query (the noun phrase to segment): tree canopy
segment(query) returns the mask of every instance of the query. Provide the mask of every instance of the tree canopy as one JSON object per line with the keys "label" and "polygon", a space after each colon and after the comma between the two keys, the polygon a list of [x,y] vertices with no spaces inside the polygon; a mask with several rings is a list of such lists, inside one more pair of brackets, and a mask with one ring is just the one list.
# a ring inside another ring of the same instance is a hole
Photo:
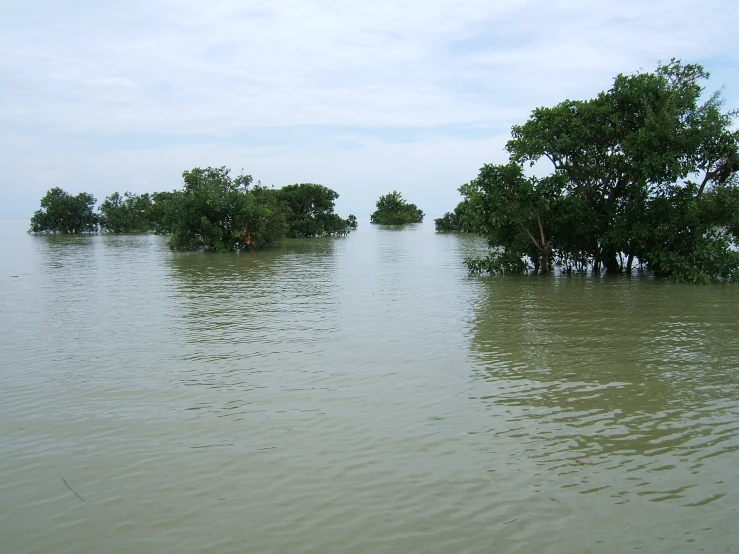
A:
{"label": "tree canopy", "polygon": [[233,179],[230,174],[230,170],[224,167],[216,168],[209,167],[204,169],[198,168],[183,172],[184,189],[174,193],[164,217],[165,224],[171,232],[170,245],[173,249],[184,250],[208,249],[222,252],[246,249],[253,249],[272,244],[284,236],[287,228],[285,211],[281,207],[274,190],[259,186],[251,187],[253,179],[250,175],[239,175]]}
{"label": "tree canopy", "polygon": [[116,192],[104,199],[99,208],[100,227],[108,232],[117,233],[147,232],[152,228],[150,218],[153,204],[149,194],[138,195],[127,191],[123,196]]}
{"label": "tree canopy", "polygon": [[380,197],[376,203],[376,210],[371,216],[371,223],[390,225],[400,225],[410,223],[419,223],[423,221],[424,213],[415,204],[411,204],[405,201],[399,192],[394,191]]}
{"label": "tree canopy", "polygon": [[357,227],[356,219],[353,215],[347,220],[334,213],[334,205],[339,196],[335,191],[319,184],[304,183],[285,186],[277,190],[278,199],[287,206],[287,222],[288,228],[287,235],[291,237],[312,237],[344,235]]}
{"label": "tree canopy", "polygon": [[[477,178],[460,189],[472,214],[470,227],[486,236],[492,252],[486,257],[467,260],[471,271],[501,272],[550,271],[554,265],[571,270],[617,273],[630,270],[637,261],[657,276],[694,282],[739,277],[739,255],[737,249],[739,210],[739,132],[733,129],[734,112],[723,112],[721,97],[716,93],[701,103],[702,83],[710,75],[699,65],[685,65],[675,59],[652,72],[616,76],[612,88],[587,101],[565,101],[551,108],[537,108],[525,124],[514,126],[506,148],[510,157],[508,164],[483,166]],[[547,162],[551,169],[546,176],[528,176],[523,168]]]}
{"label": "tree canopy", "polygon": [[92,195],[83,192],[73,196],[60,188],[56,187],[49,190],[40,201],[41,207],[32,215],[29,233],[61,233],[65,234],[92,233],[98,231],[99,218],[93,211],[96,201]]}

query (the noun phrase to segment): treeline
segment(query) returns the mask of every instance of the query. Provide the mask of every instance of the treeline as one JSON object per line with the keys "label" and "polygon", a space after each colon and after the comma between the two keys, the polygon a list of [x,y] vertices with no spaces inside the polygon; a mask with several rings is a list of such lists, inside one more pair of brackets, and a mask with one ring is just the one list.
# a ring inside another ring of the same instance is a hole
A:
{"label": "treeline", "polygon": [[[229,168],[193,168],[183,173],[183,189],[174,191],[137,194],[116,192],[105,198],[95,212],[96,199],[90,193],[80,193],[74,196],[57,187],[49,190],[41,200],[41,207],[32,217],[29,233],[67,234],[76,233],[137,233],[150,232],[170,235],[169,244],[172,249],[230,251],[258,248],[272,244],[283,238],[338,236],[347,234],[358,227],[357,218],[351,214],[345,219],[334,213],[335,202],[339,196],[335,191],[319,184],[307,183],[290,185],[277,189],[256,184],[250,175],[231,176]],[[376,204],[377,209],[371,216],[371,223],[394,225],[422,222],[424,213],[415,205],[407,203],[397,191],[380,197]]]}
{"label": "treeline", "polygon": [[41,208],[32,216],[29,233],[94,233],[100,231],[114,233],[151,232],[170,235],[169,246],[178,250],[213,250],[221,252],[257,248],[272,244],[285,237],[316,237],[345,235],[357,227],[356,216],[350,215],[345,219],[333,212],[338,193],[322,185],[309,183],[290,185],[277,189],[254,184],[250,174],[232,177],[228,168],[194,168],[183,173],[183,189],[174,191],[139,195],[128,192],[122,195],[116,192],[102,201],[96,214],[94,210],[96,199],[86,192],[73,196],[58,188],[50,189],[41,200]]}
{"label": "treeline", "polygon": [[[491,250],[487,256],[466,259],[470,272],[505,273],[547,273],[556,268],[566,272],[629,273],[638,265],[655,276],[681,281],[739,280],[739,134],[733,122],[737,111],[724,111],[722,99],[717,92],[702,102],[703,82],[709,75],[702,66],[672,61],[653,72],[616,76],[612,88],[587,101],[567,100],[555,106],[535,109],[526,124],[513,126],[511,139],[506,145],[509,163],[484,165],[477,178],[458,189],[464,198],[455,210],[436,220],[437,231],[477,232],[486,237]],[[548,164],[551,172],[543,176],[530,176],[524,169],[540,162]]]}

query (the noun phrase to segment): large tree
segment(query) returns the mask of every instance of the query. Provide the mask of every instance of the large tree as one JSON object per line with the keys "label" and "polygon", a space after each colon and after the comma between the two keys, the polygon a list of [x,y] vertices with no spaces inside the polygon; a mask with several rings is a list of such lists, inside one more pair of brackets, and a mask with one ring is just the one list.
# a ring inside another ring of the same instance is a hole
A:
{"label": "large tree", "polygon": [[184,189],[176,192],[167,201],[167,208],[162,225],[171,232],[170,245],[173,249],[186,250],[208,249],[222,252],[258,248],[274,243],[286,234],[286,210],[279,201],[274,190],[259,186],[252,186],[252,176],[243,174],[232,179],[229,168],[203,168],[195,168],[183,173]]}
{"label": "large tree", "polygon": [[[477,204],[482,228],[493,250],[487,259],[469,260],[471,270],[501,270],[500,260],[528,259],[542,273],[551,269],[552,261],[568,269],[588,267],[613,273],[631,270],[636,259],[657,275],[692,281],[736,277],[739,261],[736,251],[737,191],[736,173],[739,168],[739,133],[731,127],[735,112],[724,112],[718,94],[701,103],[702,83],[709,75],[700,65],[686,65],[674,60],[653,72],[617,76],[611,89],[588,101],[565,101],[553,107],[536,109],[525,124],[514,126],[507,147],[510,163],[500,166],[485,166],[466,197]],[[523,167],[548,162],[552,172],[545,178],[527,177]]]}

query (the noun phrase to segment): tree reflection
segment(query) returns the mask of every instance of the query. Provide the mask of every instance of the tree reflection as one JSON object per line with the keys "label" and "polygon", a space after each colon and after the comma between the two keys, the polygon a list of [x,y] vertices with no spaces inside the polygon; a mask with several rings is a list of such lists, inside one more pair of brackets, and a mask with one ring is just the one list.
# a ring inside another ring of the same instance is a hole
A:
{"label": "tree reflection", "polygon": [[[476,377],[486,382],[482,399],[491,409],[501,410],[508,419],[536,424],[523,433],[543,446],[537,456],[562,458],[565,450],[577,455],[654,455],[675,450],[682,454],[692,454],[696,443],[711,435],[716,444],[726,441],[736,443],[737,432],[731,410],[736,409],[739,387],[736,309],[739,305],[739,291],[730,287],[682,287],[649,280],[580,278],[517,278],[483,280],[472,326],[472,347]],[[511,433],[521,433],[520,426],[510,425]]]}
{"label": "tree reflection", "polygon": [[306,352],[316,353],[330,343],[332,336],[340,327],[334,306],[338,303],[333,279],[335,239],[288,240],[283,247],[248,253],[173,253],[170,258],[171,274],[174,280],[176,293],[172,298],[181,317],[179,331],[183,339],[183,358],[197,383],[208,382],[218,386],[239,382],[246,374],[260,371],[264,359],[277,352],[287,371],[299,364]]}

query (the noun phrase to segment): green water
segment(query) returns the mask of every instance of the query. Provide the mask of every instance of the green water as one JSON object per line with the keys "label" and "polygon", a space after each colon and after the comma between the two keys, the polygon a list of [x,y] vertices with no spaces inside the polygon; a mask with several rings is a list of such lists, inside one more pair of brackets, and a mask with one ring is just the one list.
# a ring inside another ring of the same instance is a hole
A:
{"label": "green water", "polygon": [[730,552],[739,549],[739,286],[678,286],[641,278],[479,278],[467,276],[461,260],[484,246],[476,237],[434,234],[432,221],[400,231],[362,224],[346,239],[291,241],[275,250],[239,255],[176,254],[168,250],[161,236],[37,237],[25,236],[26,221],[0,221],[0,553],[201,552],[505,553]]}

